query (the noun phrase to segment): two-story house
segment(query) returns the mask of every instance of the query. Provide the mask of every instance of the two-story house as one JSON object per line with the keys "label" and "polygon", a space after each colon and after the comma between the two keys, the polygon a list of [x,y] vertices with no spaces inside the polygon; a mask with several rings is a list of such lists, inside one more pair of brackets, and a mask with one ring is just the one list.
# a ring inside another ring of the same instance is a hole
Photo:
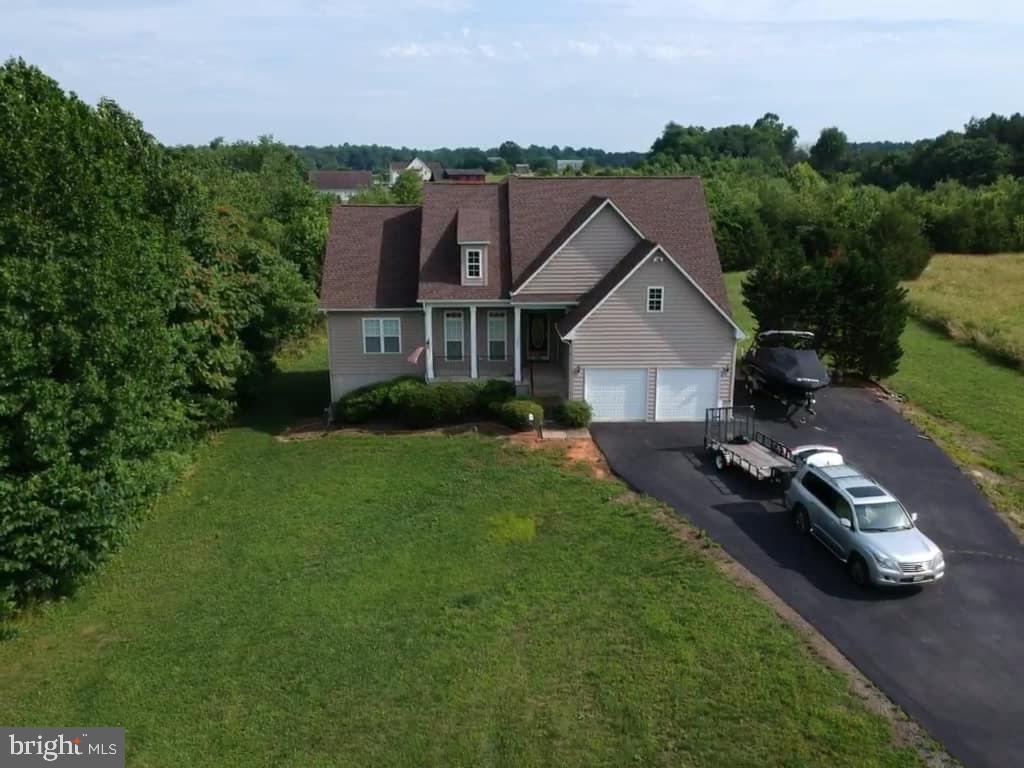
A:
{"label": "two-story house", "polygon": [[370,171],[350,170],[311,170],[308,175],[309,181],[319,192],[333,196],[344,202],[359,192],[373,186],[373,176]]}
{"label": "two-story house", "polygon": [[405,374],[422,376],[429,381],[501,378],[514,381],[521,392],[589,401],[596,420],[700,420],[706,407],[732,404],[736,343],[744,335],[731,317],[701,181],[696,178],[510,178],[496,184],[425,184],[422,206],[337,206],[333,209],[324,267],[321,307],[327,316],[332,400],[355,387]]}

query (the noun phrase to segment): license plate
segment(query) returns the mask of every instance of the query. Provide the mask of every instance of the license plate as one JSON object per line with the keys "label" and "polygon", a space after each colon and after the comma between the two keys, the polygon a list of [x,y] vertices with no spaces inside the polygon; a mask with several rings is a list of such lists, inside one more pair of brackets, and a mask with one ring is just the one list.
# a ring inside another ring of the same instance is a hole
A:
{"label": "license plate", "polygon": [[927,576],[914,576],[912,580],[914,582],[918,582],[926,580]]}

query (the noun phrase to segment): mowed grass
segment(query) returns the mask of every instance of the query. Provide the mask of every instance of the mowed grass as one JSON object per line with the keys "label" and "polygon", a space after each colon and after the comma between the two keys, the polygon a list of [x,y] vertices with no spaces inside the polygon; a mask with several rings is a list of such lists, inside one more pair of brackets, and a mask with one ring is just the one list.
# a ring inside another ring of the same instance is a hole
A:
{"label": "mowed grass", "polygon": [[[914,407],[906,415],[940,444],[946,452],[963,465],[988,470],[978,481],[997,507],[1024,530],[1024,373],[998,363],[971,346],[959,343],[912,317],[901,339],[904,352],[898,373],[884,383],[905,396]],[[754,325],[748,313],[736,311],[742,304],[742,272],[726,274],[726,282],[734,314],[742,327],[749,330]]]}
{"label": "mowed grass", "polygon": [[916,753],[893,745],[889,724],[851,695],[845,679],[810,655],[796,633],[750,592],[731,583],[695,545],[681,543],[653,520],[650,503],[625,495],[623,485],[565,467],[562,457],[475,435],[338,436],[284,443],[272,436],[287,418],[316,414],[326,397],[322,342],[283,374],[259,414],[215,439],[177,490],[162,501],[128,546],[74,597],[22,620],[18,637],[0,645],[0,722],[16,725],[124,725],[131,766],[538,766],[542,765],[833,766],[918,766]]}
{"label": "mowed grass", "polygon": [[989,255],[969,255],[941,254],[934,256],[923,274],[917,279],[907,283],[910,305],[915,316],[958,340],[964,341],[1011,365],[1024,369],[1024,253]]}

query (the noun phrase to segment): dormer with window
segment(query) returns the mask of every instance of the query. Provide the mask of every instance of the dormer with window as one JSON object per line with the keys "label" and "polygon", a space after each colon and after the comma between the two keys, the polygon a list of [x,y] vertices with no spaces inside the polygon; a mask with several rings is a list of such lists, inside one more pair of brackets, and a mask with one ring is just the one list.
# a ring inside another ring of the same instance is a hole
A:
{"label": "dormer with window", "polygon": [[488,282],[488,247],[490,243],[492,222],[490,211],[481,209],[459,208],[457,212],[457,239],[460,255],[460,283],[465,286],[486,286]]}

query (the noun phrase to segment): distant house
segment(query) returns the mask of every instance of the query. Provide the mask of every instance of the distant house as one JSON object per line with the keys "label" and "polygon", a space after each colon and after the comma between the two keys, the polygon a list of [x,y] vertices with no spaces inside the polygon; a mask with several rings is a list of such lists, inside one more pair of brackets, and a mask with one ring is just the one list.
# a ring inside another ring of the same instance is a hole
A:
{"label": "distant house", "polygon": [[585,161],[582,159],[561,159],[556,161],[556,172],[561,173],[567,170],[577,171],[582,170]]}
{"label": "distant house", "polygon": [[446,169],[444,174],[446,180],[458,183],[484,183],[486,180],[486,172],[480,168],[473,168],[471,169]]}
{"label": "distant house", "polygon": [[389,185],[393,185],[401,173],[408,170],[412,170],[420,174],[421,178],[424,182],[442,180],[445,171],[440,163],[424,161],[416,156],[409,160],[392,161],[389,165]]}
{"label": "distant house", "polygon": [[321,193],[333,195],[343,202],[349,199],[358,192],[373,186],[373,174],[369,171],[347,170],[313,170],[308,173],[310,183]]}
{"label": "distant house", "polygon": [[532,175],[532,171],[528,163],[516,163],[512,172],[516,175],[521,176],[527,176]]}

